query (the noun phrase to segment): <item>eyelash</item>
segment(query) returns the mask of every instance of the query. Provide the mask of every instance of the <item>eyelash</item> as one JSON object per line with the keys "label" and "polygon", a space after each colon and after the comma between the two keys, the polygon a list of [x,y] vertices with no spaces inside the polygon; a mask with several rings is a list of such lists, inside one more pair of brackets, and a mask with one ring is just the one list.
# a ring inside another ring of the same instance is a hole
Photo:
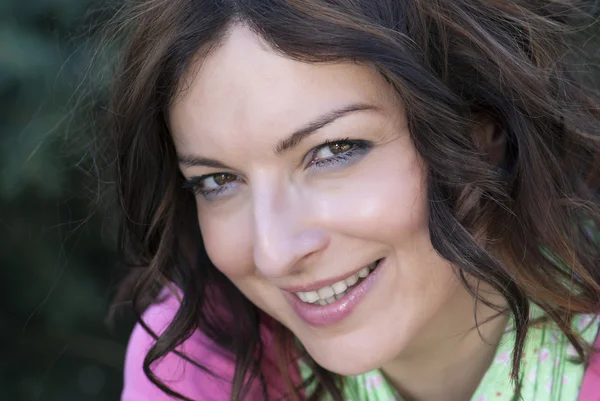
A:
{"label": "eyelash", "polygon": [[[359,156],[363,155],[372,148],[372,143],[365,140],[352,140],[348,138],[338,140],[326,141],[311,150],[308,154],[311,158],[319,151],[333,145],[339,145],[350,144],[352,147],[348,150],[330,157],[319,160],[311,160],[306,167],[321,169],[330,166],[347,163]],[[201,189],[201,184],[204,180],[224,173],[215,173],[191,178],[185,181],[182,188],[190,190],[196,194],[202,196],[208,200],[214,199],[231,186],[238,181],[231,181],[214,189],[206,190]]]}
{"label": "eyelash", "polygon": [[201,185],[202,181],[215,176],[223,173],[218,173],[216,174],[212,174],[195,177],[186,180],[182,186],[182,188],[192,191],[195,195],[200,195],[208,199],[216,197],[222,192],[230,186],[229,183],[225,184],[213,189],[209,190],[205,190],[201,189]]}

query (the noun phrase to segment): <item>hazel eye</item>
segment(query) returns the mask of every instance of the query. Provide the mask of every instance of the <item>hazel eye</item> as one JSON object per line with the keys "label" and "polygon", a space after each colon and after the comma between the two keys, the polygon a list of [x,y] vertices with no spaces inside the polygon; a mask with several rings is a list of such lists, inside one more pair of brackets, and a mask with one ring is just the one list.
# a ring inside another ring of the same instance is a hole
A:
{"label": "hazel eye", "polygon": [[328,166],[338,166],[347,165],[359,160],[364,155],[372,148],[373,144],[369,141],[361,140],[341,139],[343,140],[329,141],[313,149],[309,155],[310,159],[308,166],[312,168],[324,168]]}
{"label": "hazel eye", "polygon": [[199,177],[194,177],[186,181],[182,187],[186,189],[192,190],[195,194],[203,196],[206,200],[213,200],[234,189],[242,180],[238,175],[221,172],[223,173],[218,173],[206,175]]}
{"label": "hazel eye", "polygon": [[313,162],[315,162],[323,159],[327,159],[332,157],[349,151],[353,149],[355,145],[349,142],[331,142],[333,143],[328,143],[322,146],[315,151],[313,158]]}
{"label": "hazel eye", "polygon": [[223,186],[233,181],[237,180],[237,176],[232,174],[226,173],[219,173],[210,175],[203,178],[198,184],[200,190],[213,190]]}

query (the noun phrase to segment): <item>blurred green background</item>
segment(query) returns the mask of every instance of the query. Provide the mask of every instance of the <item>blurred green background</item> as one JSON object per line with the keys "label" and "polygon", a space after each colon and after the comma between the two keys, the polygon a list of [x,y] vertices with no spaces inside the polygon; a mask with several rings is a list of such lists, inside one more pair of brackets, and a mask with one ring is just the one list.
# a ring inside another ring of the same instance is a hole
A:
{"label": "blurred green background", "polygon": [[[112,401],[118,399],[122,383],[122,366],[127,337],[132,326],[132,316],[122,316],[115,327],[105,323],[116,284],[121,276],[115,257],[115,227],[110,202],[101,202],[105,207],[96,207],[101,188],[110,187],[110,183],[100,179],[98,173],[106,164],[98,156],[92,138],[103,133],[96,121],[105,109],[106,83],[111,76],[103,61],[111,57],[111,48],[98,48],[97,32],[111,17],[121,2],[101,0],[0,0],[0,264],[3,274],[1,280],[0,344],[2,348],[0,366],[0,401]],[[589,55],[600,56],[598,40],[588,40],[586,46]],[[599,15],[600,1],[589,1],[592,11]],[[597,24],[588,29],[588,36],[600,31]],[[600,79],[588,79],[586,83],[595,85]]]}
{"label": "blurred green background", "polygon": [[115,285],[120,276],[116,262],[112,212],[109,205],[103,210],[95,210],[100,188],[108,187],[99,179],[96,169],[105,164],[94,154],[93,135],[101,135],[94,122],[105,101],[107,74],[102,68],[103,57],[95,37],[99,28],[111,17],[118,3],[98,0],[0,0],[0,264],[2,271],[0,298],[0,401],[51,401],[118,400],[122,381],[122,367],[125,347],[132,320],[128,316],[112,329],[105,322]]}

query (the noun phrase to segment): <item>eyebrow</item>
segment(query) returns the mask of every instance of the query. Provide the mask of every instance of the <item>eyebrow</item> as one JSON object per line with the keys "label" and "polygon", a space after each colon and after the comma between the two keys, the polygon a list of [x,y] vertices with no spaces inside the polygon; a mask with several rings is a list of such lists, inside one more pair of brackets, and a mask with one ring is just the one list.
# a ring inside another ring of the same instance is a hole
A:
{"label": "eyebrow", "polygon": [[316,131],[333,122],[339,118],[353,112],[376,109],[376,107],[368,104],[353,104],[342,108],[331,111],[310,122],[303,127],[296,131],[287,138],[279,142],[276,149],[276,154],[282,154],[299,145],[300,142]]}
{"label": "eyebrow", "polygon": [[232,169],[224,164],[214,159],[202,157],[187,154],[183,154],[177,153],[178,164],[188,167],[202,166],[215,168],[222,169]]}
{"label": "eyebrow", "polygon": [[[318,117],[297,130],[288,137],[279,142],[275,150],[276,155],[280,155],[292,149],[297,146],[306,138],[318,130],[332,123],[338,119],[353,112],[369,110],[376,110],[377,107],[367,104],[358,103],[346,106],[342,108],[331,111]],[[228,166],[217,160],[193,155],[177,153],[178,164],[188,167],[202,166],[216,168],[230,169]]]}

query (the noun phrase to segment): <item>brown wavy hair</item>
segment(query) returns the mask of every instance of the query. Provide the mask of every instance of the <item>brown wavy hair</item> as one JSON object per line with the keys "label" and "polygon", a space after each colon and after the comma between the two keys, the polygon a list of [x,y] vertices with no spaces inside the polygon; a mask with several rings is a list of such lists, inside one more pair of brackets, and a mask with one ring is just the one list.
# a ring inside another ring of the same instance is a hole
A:
{"label": "brown wavy hair", "polygon": [[[260,312],[213,266],[203,249],[193,194],[181,188],[183,182],[166,122],[169,106],[178,93],[191,64],[220,46],[232,24],[245,24],[285,57],[312,63],[333,62],[358,63],[375,67],[402,98],[413,144],[427,165],[431,242],[438,253],[453,264],[463,283],[476,299],[485,302],[476,282],[487,282],[507,300],[507,311],[515,319],[516,341],[512,361],[513,377],[517,377],[528,327],[530,302],[538,304],[566,335],[585,363],[592,349],[569,327],[574,314],[600,312],[600,251],[595,231],[600,225],[598,182],[600,108],[584,79],[588,79],[577,43],[585,36],[587,15],[574,2],[563,0],[150,0],[132,1],[110,26],[123,47],[111,92],[109,136],[115,156],[115,177],[121,214],[120,247],[125,264],[131,269],[119,292],[120,299],[130,297],[140,324],[150,331],[141,318],[144,309],[156,299],[161,288],[173,282],[182,290],[181,306],[174,319],[147,354],[143,365],[146,376],[165,392],[186,401],[154,375],[150,365],[172,351],[196,330],[202,330],[236,360],[231,400],[245,399],[252,382],[258,379],[266,396],[267,383],[260,369],[263,346],[259,334]],[[313,369],[314,392],[303,394],[309,382],[294,388],[285,367],[282,372],[290,386],[290,399],[321,400],[325,394],[342,401],[340,377],[318,366],[303,350],[297,350],[306,357]],[[482,116],[493,123],[505,146],[500,159],[494,160],[471,133]],[[283,365],[291,358],[290,349],[296,347],[290,332],[277,325],[279,355]],[[237,318],[231,323],[214,314],[215,297],[227,300],[225,307]],[[181,355],[200,369],[208,369],[189,356]]]}

